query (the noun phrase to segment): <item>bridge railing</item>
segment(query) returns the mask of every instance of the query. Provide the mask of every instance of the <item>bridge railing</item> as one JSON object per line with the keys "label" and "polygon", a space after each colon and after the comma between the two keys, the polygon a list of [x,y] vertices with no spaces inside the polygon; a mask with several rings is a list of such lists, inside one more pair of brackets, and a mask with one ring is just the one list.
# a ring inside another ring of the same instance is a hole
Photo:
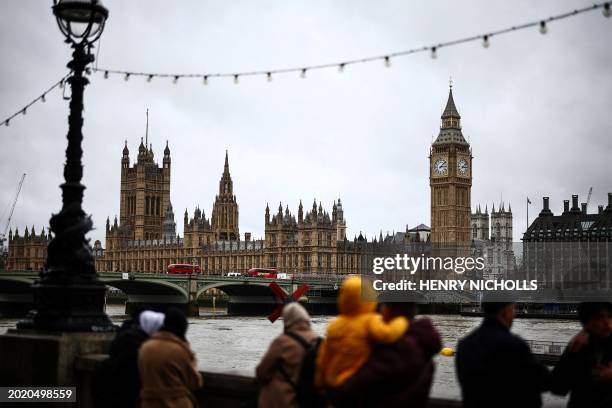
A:
{"label": "bridge railing", "polygon": [[549,341],[542,341],[528,340],[526,341],[530,348],[533,354],[539,355],[560,356],[563,352],[565,348],[566,344],[564,343]]}

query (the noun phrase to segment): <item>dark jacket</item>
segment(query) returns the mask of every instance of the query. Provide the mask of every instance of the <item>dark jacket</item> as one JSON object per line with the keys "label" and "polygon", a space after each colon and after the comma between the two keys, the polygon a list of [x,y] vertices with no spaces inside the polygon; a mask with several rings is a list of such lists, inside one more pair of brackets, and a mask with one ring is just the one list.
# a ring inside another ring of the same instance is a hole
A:
{"label": "dark jacket", "polygon": [[117,334],[110,346],[108,359],[99,364],[95,371],[92,386],[92,394],[95,407],[135,407],[138,398],[141,384],[138,369],[138,352],[142,343],[150,337],[134,323],[130,321],[126,321]]}
{"label": "dark jacket", "polygon": [[496,319],[487,317],[482,324],[459,342],[456,355],[456,370],[462,392],[463,402],[465,408],[518,407],[522,408],[541,407],[542,403],[540,394],[549,388],[550,376],[548,369],[536,361],[525,341],[510,332],[508,328]]}
{"label": "dark jacket", "polygon": [[409,329],[398,341],[390,345],[379,344],[373,350],[369,358],[361,368],[339,388],[333,391],[330,396],[335,406],[342,407],[409,407],[413,408],[426,407],[433,378],[434,368],[432,357],[441,350],[441,341],[440,336],[429,319],[423,318],[411,322]]}
{"label": "dark jacket", "polygon": [[595,367],[612,363],[612,336],[602,341],[590,341],[579,351],[571,352],[567,347],[553,371],[551,389],[554,394],[565,395],[570,392],[568,408],[595,408],[612,407],[612,384],[594,380],[592,372]]}

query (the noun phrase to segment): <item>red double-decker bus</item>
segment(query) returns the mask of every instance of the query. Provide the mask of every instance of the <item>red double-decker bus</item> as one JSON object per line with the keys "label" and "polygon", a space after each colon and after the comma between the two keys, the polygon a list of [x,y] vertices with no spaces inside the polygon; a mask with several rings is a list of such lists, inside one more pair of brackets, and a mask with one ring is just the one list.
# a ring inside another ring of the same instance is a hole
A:
{"label": "red double-decker bus", "polygon": [[199,265],[185,264],[170,264],[167,268],[167,273],[170,274],[188,274],[201,273],[201,269]]}
{"label": "red double-decker bus", "polygon": [[247,271],[245,275],[248,277],[258,277],[265,278],[276,279],[278,273],[276,268],[252,268]]}

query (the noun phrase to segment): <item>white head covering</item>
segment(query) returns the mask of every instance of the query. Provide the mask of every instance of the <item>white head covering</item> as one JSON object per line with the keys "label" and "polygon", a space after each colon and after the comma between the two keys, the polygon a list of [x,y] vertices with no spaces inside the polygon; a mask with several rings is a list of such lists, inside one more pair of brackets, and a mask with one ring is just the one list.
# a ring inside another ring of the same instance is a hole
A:
{"label": "white head covering", "polygon": [[161,328],[164,322],[165,315],[163,313],[155,312],[150,310],[146,310],[140,313],[139,320],[139,324],[142,330],[150,336]]}
{"label": "white head covering", "polygon": [[290,327],[299,322],[304,321],[310,324],[310,317],[308,313],[303,306],[296,302],[292,302],[284,306],[282,314],[285,329]]}

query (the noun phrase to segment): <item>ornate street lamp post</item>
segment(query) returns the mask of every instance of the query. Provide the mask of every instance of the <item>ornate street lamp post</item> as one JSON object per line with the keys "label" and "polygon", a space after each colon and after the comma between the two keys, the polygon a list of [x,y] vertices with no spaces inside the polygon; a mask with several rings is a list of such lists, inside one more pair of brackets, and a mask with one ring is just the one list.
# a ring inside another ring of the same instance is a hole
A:
{"label": "ornate street lamp post", "polygon": [[92,227],[92,222],[82,209],[83,192],[85,188],[81,183],[83,168],[81,160],[83,98],[84,88],[89,82],[84,76],[87,65],[95,59],[90,52],[94,42],[100,37],[109,11],[97,0],[54,0],[53,13],[60,29],[73,49],[72,59],[67,65],[73,73],[67,81],[71,87],[68,141],[64,171],[65,182],[61,185],[62,193],[62,210],[51,217],[50,226],[54,236],[48,247],[48,254],[45,270],[40,273],[40,278],[34,285],[34,310],[28,320],[19,323],[18,327],[49,331],[112,331],[113,326],[104,310],[105,285],[98,279],[91,247],[85,235]]}

